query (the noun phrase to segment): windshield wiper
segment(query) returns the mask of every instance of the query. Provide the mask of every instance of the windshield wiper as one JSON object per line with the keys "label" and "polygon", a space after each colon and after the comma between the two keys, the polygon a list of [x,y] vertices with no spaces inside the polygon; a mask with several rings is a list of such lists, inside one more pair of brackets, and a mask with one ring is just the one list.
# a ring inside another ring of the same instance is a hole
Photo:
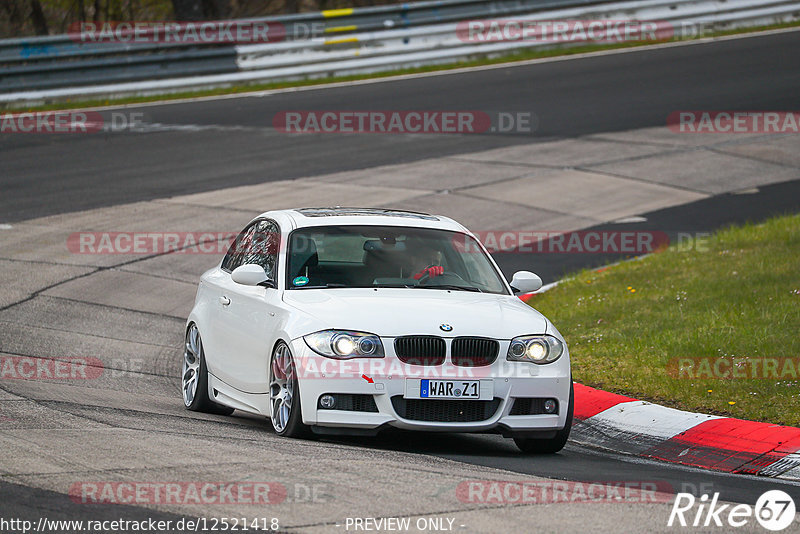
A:
{"label": "windshield wiper", "polygon": [[335,288],[343,288],[347,287],[346,284],[336,283],[330,283],[322,285],[302,286],[297,286],[290,289],[314,289]]}
{"label": "windshield wiper", "polygon": [[292,287],[293,290],[315,289],[338,288],[401,288],[424,289],[456,290],[472,292],[483,292],[481,289],[473,286],[463,286],[442,284],[432,285],[396,284],[382,284],[367,286],[350,286],[340,283],[329,283],[322,285],[313,285]]}
{"label": "windshield wiper", "polygon": [[423,289],[434,289],[453,290],[457,290],[473,292],[483,292],[481,289],[473,286],[464,286],[441,284],[434,285],[427,285],[411,286],[411,287]]}

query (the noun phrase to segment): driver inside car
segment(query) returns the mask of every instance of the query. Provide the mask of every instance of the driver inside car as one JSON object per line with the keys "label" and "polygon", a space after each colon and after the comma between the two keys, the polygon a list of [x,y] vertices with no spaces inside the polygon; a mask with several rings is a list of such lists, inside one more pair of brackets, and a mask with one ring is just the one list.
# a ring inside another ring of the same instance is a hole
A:
{"label": "driver inside car", "polygon": [[441,252],[438,251],[424,245],[412,248],[412,272],[418,269],[420,270],[413,275],[413,279],[418,281],[439,276],[444,274],[444,268],[441,264]]}

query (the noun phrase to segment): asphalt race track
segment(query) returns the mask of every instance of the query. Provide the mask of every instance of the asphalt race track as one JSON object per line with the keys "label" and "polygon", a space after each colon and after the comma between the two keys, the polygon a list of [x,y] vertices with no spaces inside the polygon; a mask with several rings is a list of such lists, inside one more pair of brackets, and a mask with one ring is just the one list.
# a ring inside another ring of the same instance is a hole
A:
{"label": "asphalt race track", "polygon": [[[165,125],[166,131],[149,135],[37,136],[4,136],[0,150],[3,167],[1,209],[3,222],[238,185],[260,183],[489,149],[539,140],[665,125],[668,114],[678,110],[785,110],[797,108],[800,54],[790,53],[800,48],[800,31],[781,34],[545,63],[320,90],[283,93],[268,97],[248,97],[128,109],[145,113],[145,122]],[[440,136],[432,135],[279,135],[271,129],[273,117],[283,110],[478,110],[486,112],[534,112],[538,118],[538,128],[529,134]]]}
{"label": "asphalt race track", "polygon": [[[669,229],[672,241],[680,233],[688,234],[692,232],[711,233],[732,224],[744,224],[748,222],[758,222],[777,214],[800,212],[800,179],[763,186],[757,191],[745,195],[733,193],[717,195],[690,203],[662,209],[642,214],[643,222],[604,223],[585,229],[611,232],[624,230],[645,232]],[[571,273],[582,269],[604,266],[630,257],[624,254],[607,253],[603,254],[539,254],[536,259],[536,271],[546,284]],[[530,258],[513,250],[506,253],[500,253],[493,255],[505,274],[530,268]]]}
{"label": "asphalt race track", "polygon": [[[0,515],[32,519],[177,518],[199,514],[280,516],[282,531],[345,532],[339,524],[348,516],[455,516],[465,533],[507,530],[578,531],[591,523],[598,532],[667,532],[668,504],[560,504],[545,507],[478,505],[456,500],[454,489],[463,480],[655,481],[694,495],[719,492],[725,501],[753,504],[766,489],[783,489],[800,503],[800,483],[710,472],[613,454],[572,443],[559,455],[532,458],[519,455],[512,441],[491,435],[434,435],[391,432],[375,438],[346,438],[292,442],[275,437],[269,422],[239,412],[228,418],[187,412],[181,407],[179,373],[185,301],[201,271],[215,259],[149,257],[116,262],[115,258],[88,259],[65,256],[61,234],[38,234],[46,228],[63,225],[63,232],[144,227],[150,214],[162,213],[166,224],[193,219],[202,230],[245,221],[256,214],[249,206],[212,209],[189,195],[221,191],[230,188],[341,173],[510,147],[524,150],[539,143],[663,127],[671,111],[700,109],[796,110],[800,104],[800,30],[746,38],[342,87],[128,108],[124,111],[144,113],[145,130],[84,135],[0,135],[0,160],[3,164],[0,210],[0,247],[15,252],[2,256],[4,297],[0,301],[0,353],[38,358],[84,355],[101,359],[109,372],[93,382],[0,380]],[[327,109],[533,111],[539,122],[534,133],[463,135],[284,135],[272,129],[272,118],[281,111]],[[771,168],[775,178],[741,194],[731,188],[703,190],[675,187],[688,195],[644,210],[629,208],[640,217],[634,224],[587,217],[581,228],[625,228],[704,232],[731,224],[800,210],[800,163],[748,160]],[[77,481],[278,480],[289,488],[290,499],[266,511],[241,506],[91,505],[77,504],[64,495]],[[618,256],[561,255],[541,259],[541,274],[550,281],[573,269],[614,261]],[[11,237],[17,230],[37,237],[44,250],[61,251],[51,257]],[[508,254],[498,260],[507,272],[517,267],[520,255]],[[305,500],[297,496],[319,484],[325,498]],[[126,287],[126,281],[147,277],[148,285]]]}

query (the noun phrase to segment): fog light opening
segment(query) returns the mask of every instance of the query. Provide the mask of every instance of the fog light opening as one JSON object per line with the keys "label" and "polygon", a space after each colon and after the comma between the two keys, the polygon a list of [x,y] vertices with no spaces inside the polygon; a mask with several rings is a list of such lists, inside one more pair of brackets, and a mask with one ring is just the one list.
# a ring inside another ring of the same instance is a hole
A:
{"label": "fog light opening", "polygon": [[557,404],[556,400],[552,399],[547,399],[544,403],[544,411],[549,414],[555,413],[557,409]]}
{"label": "fog light opening", "polygon": [[321,396],[319,400],[320,406],[325,409],[333,409],[336,403],[336,400],[334,396],[329,394],[324,394],[326,395]]}

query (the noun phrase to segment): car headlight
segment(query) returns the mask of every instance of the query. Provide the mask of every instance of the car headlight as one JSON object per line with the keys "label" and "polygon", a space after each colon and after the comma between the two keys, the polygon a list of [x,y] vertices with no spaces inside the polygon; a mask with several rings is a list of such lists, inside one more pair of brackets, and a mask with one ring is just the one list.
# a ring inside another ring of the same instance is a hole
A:
{"label": "car headlight", "polygon": [[564,343],[557,338],[549,335],[527,335],[514,338],[510,343],[507,355],[507,360],[512,361],[530,362],[540,364],[546,364],[556,361],[562,354],[564,350]]}
{"label": "car headlight", "polygon": [[325,330],[304,336],[303,339],[310,348],[320,355],[337,359],[364,358],[384,358],[383,344],[378,336],[370,333],[336,330]]}

